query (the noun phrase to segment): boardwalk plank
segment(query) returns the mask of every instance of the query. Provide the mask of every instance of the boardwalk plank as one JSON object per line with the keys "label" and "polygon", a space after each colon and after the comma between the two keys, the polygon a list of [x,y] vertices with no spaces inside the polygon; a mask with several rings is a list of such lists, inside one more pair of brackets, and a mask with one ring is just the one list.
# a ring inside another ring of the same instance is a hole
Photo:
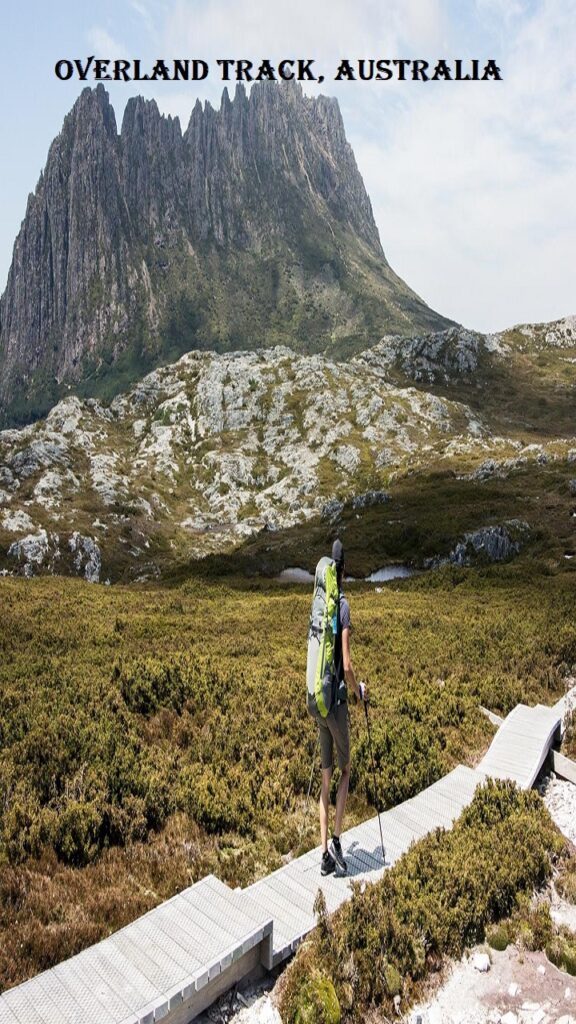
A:
{"label": "boardwalk plank", "polygon": [[57,965],[53,970],[65,985],[73,985],[76,992],[76,986],[85,988],[89,992],[94,993],[95,998],[105,1009],[108,1015],[115,1021],[122,1020],[130,1014],[130,1007],[95,970],[89,970],[86,965],[85,958],[80,955],[71,960]]}

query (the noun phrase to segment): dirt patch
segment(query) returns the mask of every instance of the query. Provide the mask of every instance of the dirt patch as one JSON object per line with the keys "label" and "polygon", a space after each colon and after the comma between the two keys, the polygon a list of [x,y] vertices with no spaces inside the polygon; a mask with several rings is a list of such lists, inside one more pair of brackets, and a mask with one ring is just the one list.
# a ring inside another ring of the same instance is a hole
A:
{"label": "dirt patch", "polygon": [[[569,1014],[576,1014],[576,979],[560,971],[550,963],[543,952],[524,952],[513,946],[502,952],[490,950],[491,966],[489,972],[481,973],[474,966],[475,952],[453,967],[447,980],[431,1000],[412,1009],[407,1017],[410,1024],[415,1024],[421,1017],[421,1024],[500,1024],[554,1024],[561,1019],[564,1024],[576,1024],[576,1016],[570,1018]],[[510,1012],[514,1017],[505,1017]]]}

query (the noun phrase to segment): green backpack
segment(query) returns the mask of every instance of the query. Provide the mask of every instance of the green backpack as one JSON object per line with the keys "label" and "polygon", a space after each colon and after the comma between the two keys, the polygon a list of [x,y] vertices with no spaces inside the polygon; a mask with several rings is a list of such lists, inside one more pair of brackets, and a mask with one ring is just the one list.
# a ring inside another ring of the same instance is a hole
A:
{"label": "green backpack", "polygon": [[337,667],[335,663],[335,644],[338,627],[339,595],[336,564],[331,558],[322,557],[316,568],[314,589],[308,635],[307,676],[307,699],[308,711],[325,719],[336,703],[338,690]]}

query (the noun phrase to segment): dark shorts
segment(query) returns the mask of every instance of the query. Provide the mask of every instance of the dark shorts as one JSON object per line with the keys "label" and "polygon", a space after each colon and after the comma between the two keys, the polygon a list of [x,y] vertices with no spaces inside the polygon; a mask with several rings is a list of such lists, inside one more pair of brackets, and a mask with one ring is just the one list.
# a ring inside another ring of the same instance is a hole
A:
{"label": "dark shorts", "polygon": [[319,714],[312,714],[319,727],[321,759],[321,769],[333,768],[333,747],[336,746],[337,759],[339,768],[343,769],[350,761],[350,739],[348,709],[347,703],[345,701],[332,710],[326,718],[322,718]]}

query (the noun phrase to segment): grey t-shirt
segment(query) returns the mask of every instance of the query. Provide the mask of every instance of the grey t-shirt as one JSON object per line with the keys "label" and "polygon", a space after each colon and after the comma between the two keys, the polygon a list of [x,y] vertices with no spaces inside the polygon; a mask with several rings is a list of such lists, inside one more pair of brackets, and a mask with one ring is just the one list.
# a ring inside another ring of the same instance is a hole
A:
{"label": "grey t-shirt", "polygon": [[347,701],[347,689],[344,674],[342,651],[342,629],[351,627],[350,609],[348,601],[344,594],[341,591],[339,602],[339,621],[335,647],[335,659],[339,681],[338,698],[339,703]]}

